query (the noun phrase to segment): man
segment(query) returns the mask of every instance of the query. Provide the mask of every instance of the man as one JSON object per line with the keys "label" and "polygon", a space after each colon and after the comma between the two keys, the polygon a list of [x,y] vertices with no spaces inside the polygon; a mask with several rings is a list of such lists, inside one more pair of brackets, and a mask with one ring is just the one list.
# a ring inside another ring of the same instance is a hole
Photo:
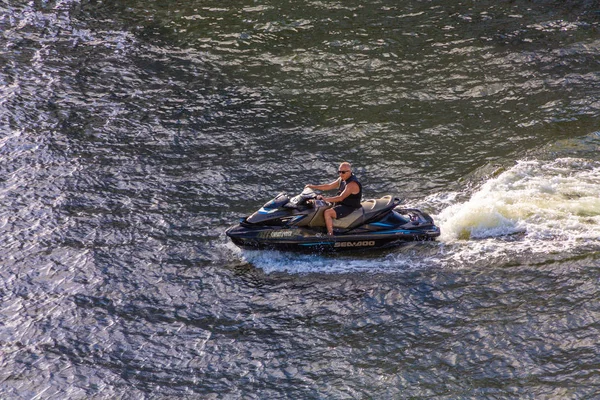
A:
{"label": "man", "polygon": [[332,203],[337,203],[333,208],[325,210],[324,217],[328,235],[333,235],[333,219],[342,218],[348,215],[356,209],[361,207],[362,190],[362,186],[354,174],[352,173],[351,166],[347,161],[340,164],[338,172],[339,178],[329,184],[315,185],[310,184],[306,185],[307,188],[325,191],[334,189],[338,189],[337,195],[333,197],[324,197],[318,194],[317,198]]}

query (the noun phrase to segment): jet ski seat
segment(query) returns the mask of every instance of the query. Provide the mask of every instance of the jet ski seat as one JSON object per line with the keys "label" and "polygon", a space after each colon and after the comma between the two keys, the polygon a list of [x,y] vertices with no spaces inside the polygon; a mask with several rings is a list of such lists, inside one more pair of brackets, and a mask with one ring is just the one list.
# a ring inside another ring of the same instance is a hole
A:
{"label": "jet ski seat", "polygon": [[336,228],[346,229],[354,227],[361,224],[373,216],[384,210],[395,207],[400,200],[393,198],[390,194],[377,199],[371,199],[361,202],[361,207],[357,209],[347,216],[333,221],[333,227]]}

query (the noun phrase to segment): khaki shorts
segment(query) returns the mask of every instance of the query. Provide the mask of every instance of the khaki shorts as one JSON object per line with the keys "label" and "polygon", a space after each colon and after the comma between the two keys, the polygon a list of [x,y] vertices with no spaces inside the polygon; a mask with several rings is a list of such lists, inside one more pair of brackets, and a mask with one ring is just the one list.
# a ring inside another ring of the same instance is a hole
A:
{"label": "khaki shorts", "polygon": [[350,214],[357,209],[346,205],[337,205],[333,207],[333,209],[336,213],[336,219],[339,219],[344,217]]}

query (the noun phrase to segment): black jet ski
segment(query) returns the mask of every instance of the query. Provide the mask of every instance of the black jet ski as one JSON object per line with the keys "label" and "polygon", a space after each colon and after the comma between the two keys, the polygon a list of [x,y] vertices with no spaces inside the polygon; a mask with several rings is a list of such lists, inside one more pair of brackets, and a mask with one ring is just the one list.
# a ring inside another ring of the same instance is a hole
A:
{"label": "black jet ski", "polygon": [[307,187],[302,193],[291,198],[282,192],[253,214],[241,220],[240,224],[227,229],[226,234],[234,243],[241,248],[315,251],[365,249],[388,247],[408,242],[433,240],[440,235],[440,231],[428,214],[417,209],[400,207],[401,200],[388,195],[380,198],[363,201],[361,207],[346,217],[334,220],[334,236],[327,236],[323,212],[332,205],[321,200],[316,200],[316,193]]}

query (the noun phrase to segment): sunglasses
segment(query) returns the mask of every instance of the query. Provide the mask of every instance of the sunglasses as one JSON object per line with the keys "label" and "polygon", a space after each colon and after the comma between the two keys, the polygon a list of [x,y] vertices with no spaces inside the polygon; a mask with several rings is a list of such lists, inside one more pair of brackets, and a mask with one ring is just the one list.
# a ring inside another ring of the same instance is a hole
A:
{"label": "sunglasses", "polygon": [[339,174],[343,174],[351,171],[345,171],[339,170],[338,172]]}

